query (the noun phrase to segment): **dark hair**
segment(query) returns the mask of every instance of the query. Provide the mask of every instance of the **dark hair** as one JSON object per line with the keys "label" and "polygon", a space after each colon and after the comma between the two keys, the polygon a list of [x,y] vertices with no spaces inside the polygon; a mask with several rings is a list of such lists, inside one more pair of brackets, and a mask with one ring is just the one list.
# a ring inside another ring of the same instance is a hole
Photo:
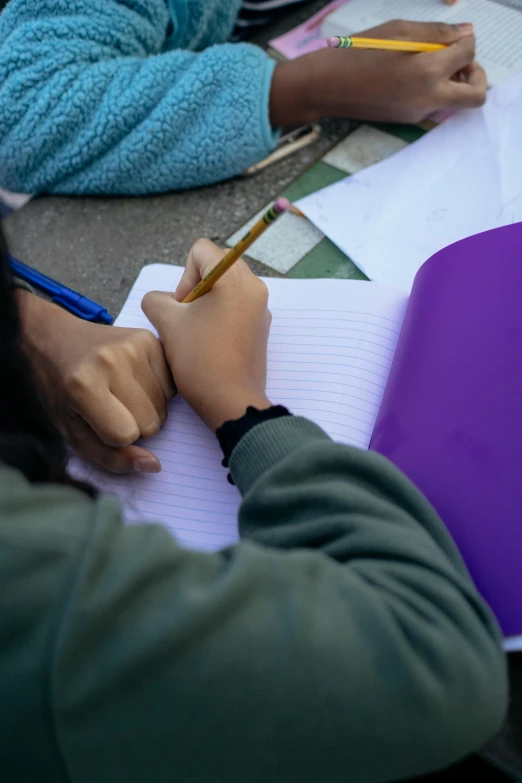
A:
{"label": "dark hair", "polygon": [[73,484],[92,494],[92,490],[77,484],[69,478],[66,471],[67,457],[66,447],[59,431],[50,418],[33,377],[29,361],[24,353],[21,340],[21,327],[14,292],[13,280],[7,261],[7,247],[0,223],[0,461],[22,472],[31,483],[49,482]]}

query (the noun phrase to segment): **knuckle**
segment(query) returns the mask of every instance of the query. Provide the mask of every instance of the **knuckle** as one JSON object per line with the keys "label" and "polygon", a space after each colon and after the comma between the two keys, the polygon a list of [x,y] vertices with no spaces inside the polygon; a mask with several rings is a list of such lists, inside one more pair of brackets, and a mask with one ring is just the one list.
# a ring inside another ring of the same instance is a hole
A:
{"label": "knuckle", "polygon": [[268,289],[265,282],[258,277],[256,277],[256,288],[258,295],[260,299],[266,302],[268,301]]}
{"label": "knuckle", "polygon": [[478,108],[484,105],[486,101],[486,91],[482,92],[479,92],[473,95],[470,101],[471,108]]}
{"label": "knuckle", "polygon": [[149,305],[152,305],[154,300],[155,294],[155,292],[149,291],[143,296],[141,304],[142,308],[146,309]]}
{"label": "knuckle", "polygon": [[138,329],[134,337],[135,340],[139,348],[154,351],[160,350],[160,345],[159,341],[152,332],[147,329]]}
{"label": "knuckle", "polygon": [[401,19],[395,19],[390,22],[388,26],[390,34],[399,38],[403,38],[407,37],[411,30],[411,24],[405,20]]}
{"label": "knuckle", "polygon": [[97,350],[95,358],[97,364],[104,368],[109,369],[113,368],[117,362],[117,358],[116,353],[112,345],[101,345]]}
{"label": "knuckle", "polygon": [[453,26],[443,22],[432,22],[432,27],[433,31],[436,36],[444,41],[449,40],[455,40],[456,31]]}
{"label": "knuckle", "polygon": [[81,366],[73,369],[71,371],[64,379],[64,384],[67,391],[73,396],[78,395],[92,388],[93,382],[92,376],[87,367]]}
{"label": "knuckle", "polygon": [[198,238],[193,245],[193,249],[200,249],[204,250],[214,246],[214,242],[213,244],[208,238],[202,237],[204,238]]}
{"label": "knuckle", "polygon": [[418,64],[418,77],[424,85],[430,83],[437,81],[440,77],[441,73],[438,64],[434,63],[432,59],[428,57],[419,59]]}
{"label": "knuckle", "polygon": [[137,427],[127,427],[129,428],[115,429],[104,440],[106,444],[114,447],[121,448],[131,445],[140,437],[140,433]]}
{"label": "knuckle", "polygon": [[266,309],[267,307],[269,297],[268,290],[265,283],[263,281],[259,281],[259,284],[256,285],[256,289],[255,298],[257,304],[260,309]]}
{"label": "knuckle", "polygon": [[217,247],[212,241],[207,238],[199,238],[192,246],[190,251],[190,255],[198,259],[205,258],[210,254],[212,254],[216,251]]}
{"label": "knuckle", "polygon": [[454,41],[453,46],[458,47],[461,51],[465,52],[469,56],[474,57],[476,48],[476,39],[474,35],[468,35],[455,42]]}
{"label": "knuckle", "polygon": [[141,437],[146,438],[152,437],[153,435],[157,434],[160,429],[161,425],[160,417],[158,416],[156,419],[142,426],[140,430]]}

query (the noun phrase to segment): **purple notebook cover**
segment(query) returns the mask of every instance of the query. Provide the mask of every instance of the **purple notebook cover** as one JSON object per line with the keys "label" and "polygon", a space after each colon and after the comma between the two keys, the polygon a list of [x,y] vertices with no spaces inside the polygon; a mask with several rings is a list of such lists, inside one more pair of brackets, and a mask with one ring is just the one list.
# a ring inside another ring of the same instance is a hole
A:
{"label": "purple notebook cover", "polygon": [[424,492],[441,516],[459,548],[476,585],[497,616],[505,636],[522,635],[522,223],[486,232],[457,243],[435,254],[417,274],[392,368],[370,447],[388,457]]}

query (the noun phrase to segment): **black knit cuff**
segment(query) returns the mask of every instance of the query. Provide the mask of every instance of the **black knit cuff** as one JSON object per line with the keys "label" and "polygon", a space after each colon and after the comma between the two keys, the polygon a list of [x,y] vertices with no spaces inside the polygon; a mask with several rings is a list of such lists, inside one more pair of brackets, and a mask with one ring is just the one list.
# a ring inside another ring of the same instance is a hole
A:
{"label": "black knit cuff", "polygon": [[292,415],[284,406],[277,405],[263,410],[256,409],[253,405],[248,407],[245,414],[240,419],[227,421],[216,431],[216,435],[224,456],[222,463],[224,467],[228,467],[230,458],[234,449],[241,439],[254,427],[259,424],[269,420]]}

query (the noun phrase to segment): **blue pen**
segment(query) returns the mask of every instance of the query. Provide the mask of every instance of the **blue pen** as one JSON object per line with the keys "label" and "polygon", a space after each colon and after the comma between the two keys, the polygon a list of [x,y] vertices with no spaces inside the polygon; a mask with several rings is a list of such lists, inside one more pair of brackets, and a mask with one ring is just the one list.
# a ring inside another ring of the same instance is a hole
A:
{"label": "blue pen", "polygon": [[8,261],[11,269],[15,276],[35,287],[50,297],[53,302],[62,306],[77,316],[88,321],[98,321],[109,325],[113,323],[113,319],[104,307],[81,295],[12,257],[8,255]]}

